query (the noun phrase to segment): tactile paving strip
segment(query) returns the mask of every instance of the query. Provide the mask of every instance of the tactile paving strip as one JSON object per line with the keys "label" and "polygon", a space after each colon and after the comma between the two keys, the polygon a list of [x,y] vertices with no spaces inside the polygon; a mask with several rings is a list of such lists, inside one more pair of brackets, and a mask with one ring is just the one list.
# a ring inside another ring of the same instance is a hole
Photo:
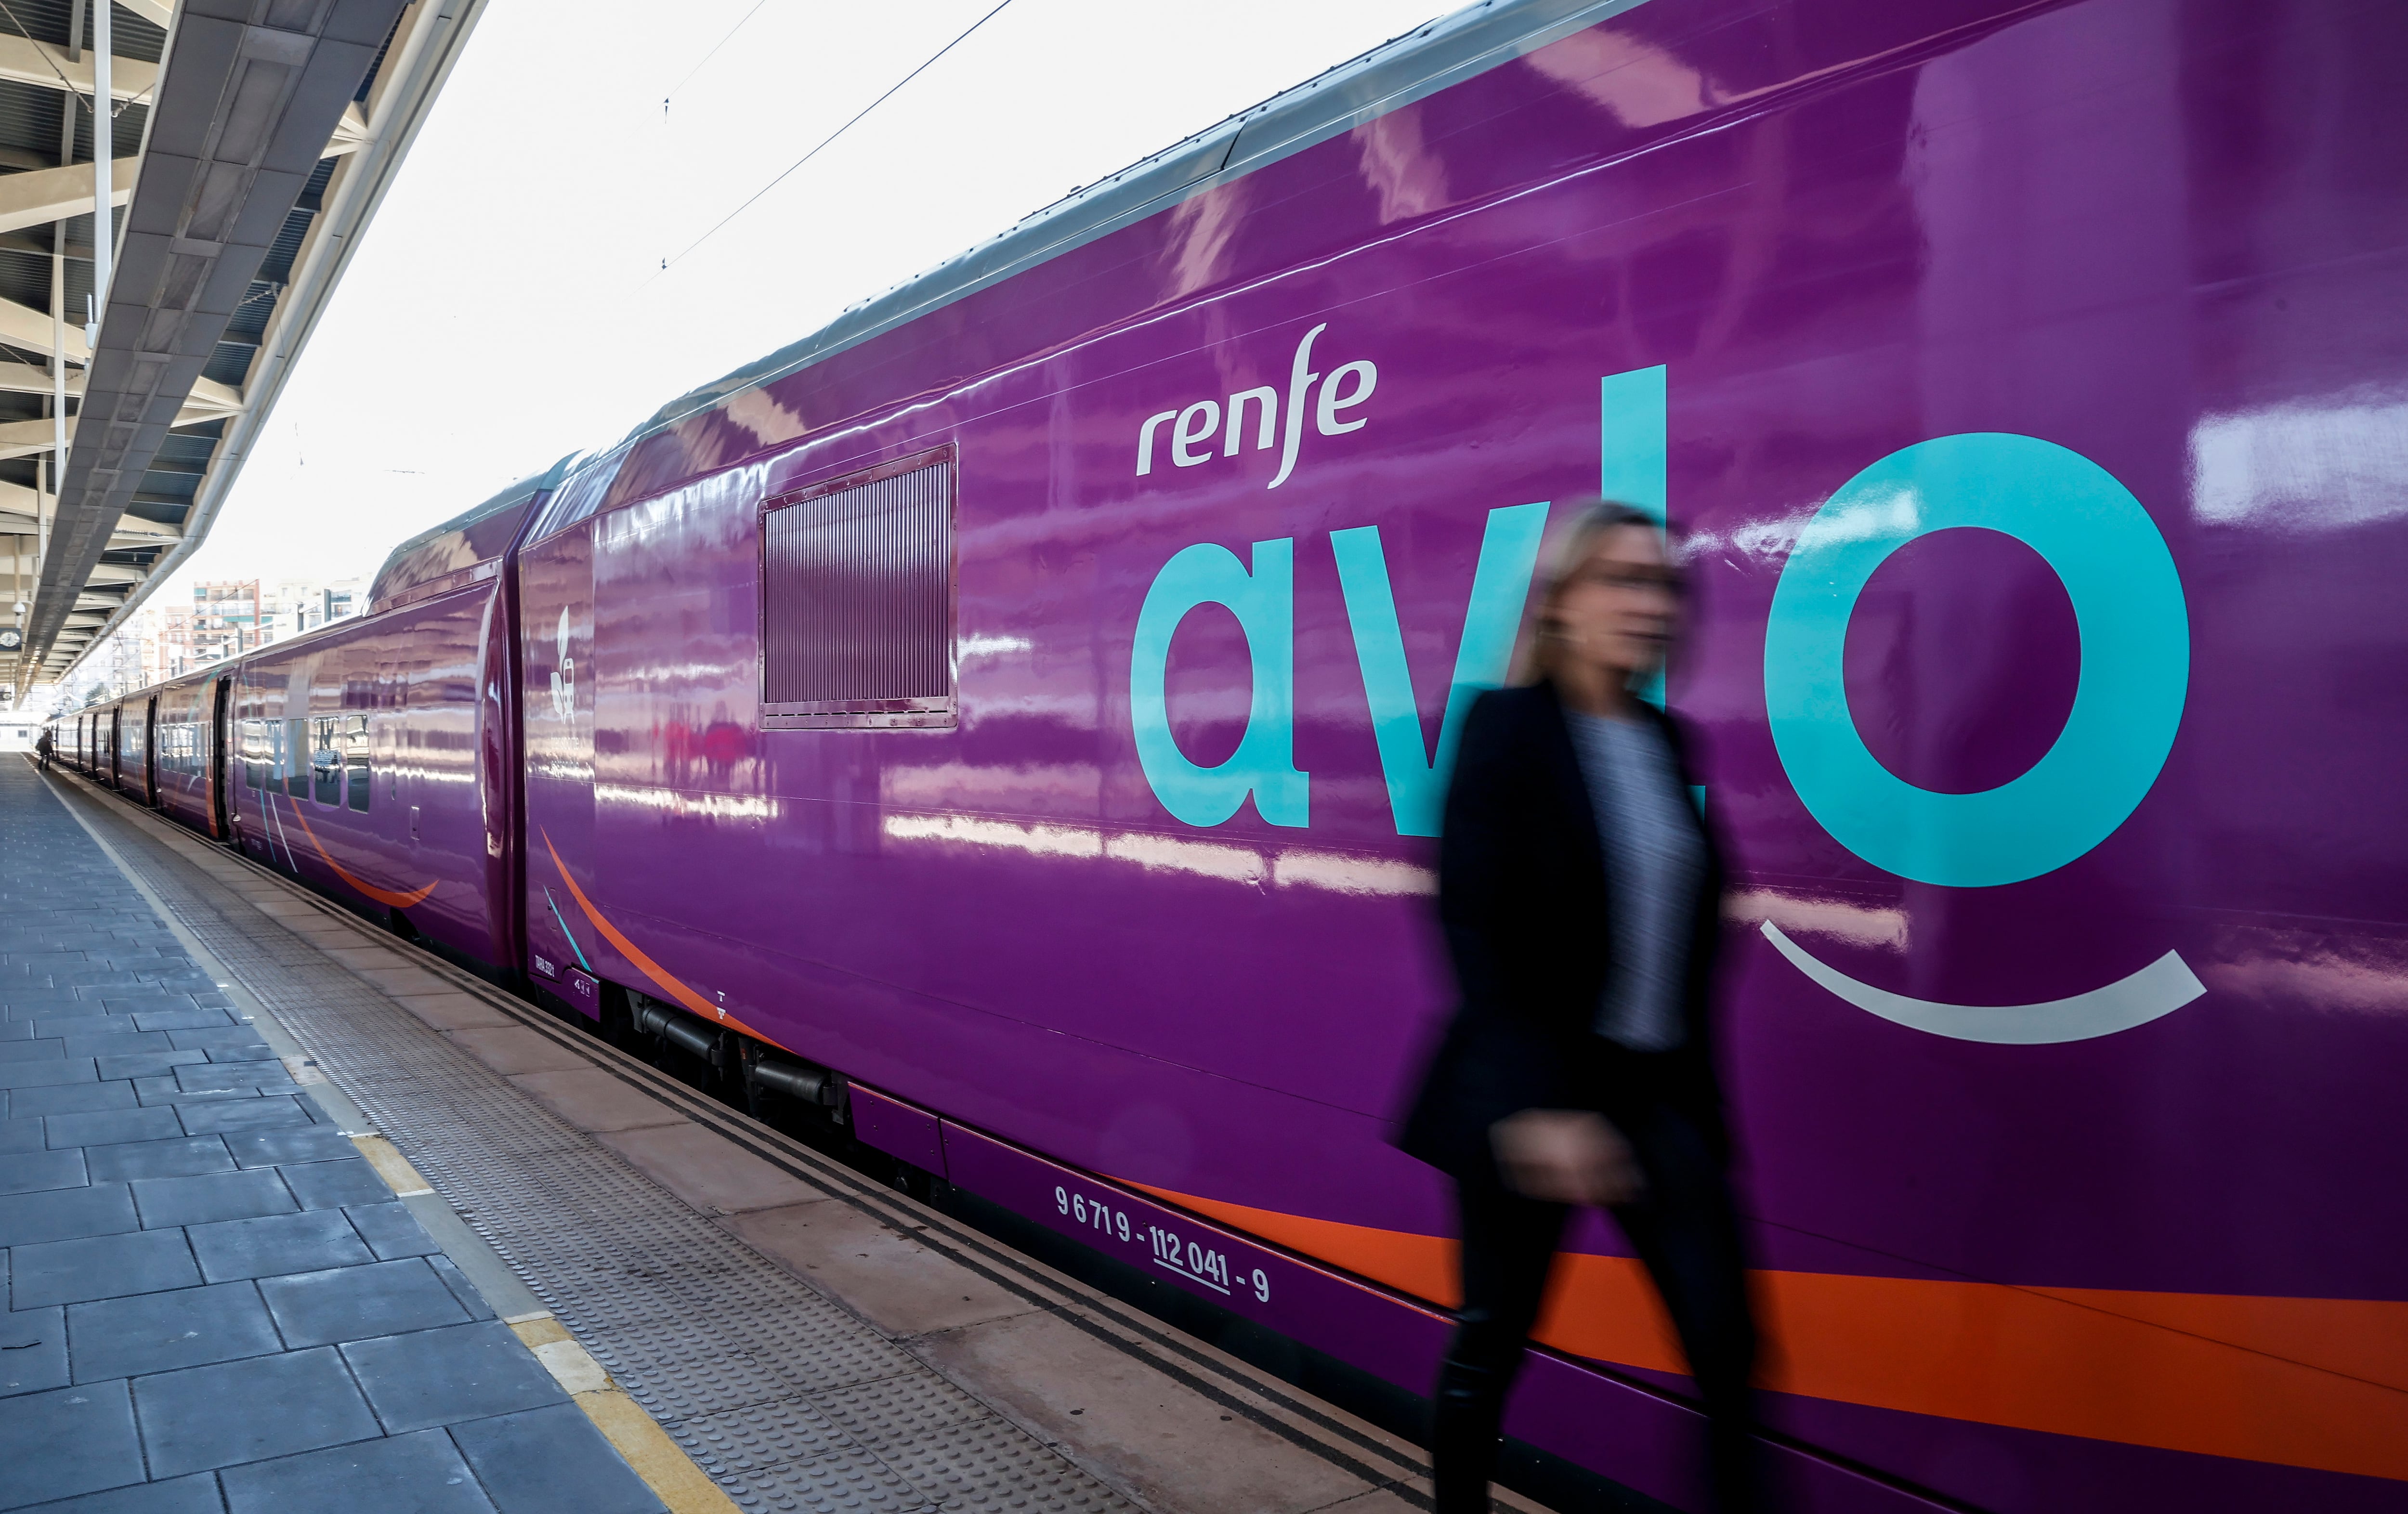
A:
{"label": "tactile paving strip", "polygon": [[244,905],[219,906],[225,885],[129,817],[77,794],[70,800],[190,931],[309,1049],[327,1073],[630,1393],[745,1510],[787,1511],[1010,1510],[1016,1514],[1101,1514],[1135,1507],[705,1218],[437,1034],[308,941]]}

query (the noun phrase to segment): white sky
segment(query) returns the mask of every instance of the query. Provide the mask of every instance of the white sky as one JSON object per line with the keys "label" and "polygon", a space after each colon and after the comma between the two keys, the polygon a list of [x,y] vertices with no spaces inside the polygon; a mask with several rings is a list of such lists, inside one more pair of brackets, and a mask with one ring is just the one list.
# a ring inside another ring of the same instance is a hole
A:
{"label": "white sky", "polygon": [[612,442],[667,399],[808,334],[848,306],[983,239],[1053,200],[1429,19],[1458,0],[1018,0],[666,274],[658,266],[989,8],[995,0],[924,0],[909,6],[767,0],[707,60],[755,0],[554,5],[492,0],[205,543],[149,604],[180,601],[195,578],[332,578],[371,572],[394,544],[569,452]]}

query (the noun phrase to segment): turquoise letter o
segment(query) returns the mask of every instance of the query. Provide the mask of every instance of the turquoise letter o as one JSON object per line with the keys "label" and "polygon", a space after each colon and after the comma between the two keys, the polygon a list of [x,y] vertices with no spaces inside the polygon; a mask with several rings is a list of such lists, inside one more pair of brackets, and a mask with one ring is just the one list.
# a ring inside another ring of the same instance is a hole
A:
{"label": "turquoise letter o", "polygon": [[[1976,433],[1940,437],[1895,451],[1852,478],[1806,523],[1776,585],[1768,622],[1763,678],[1770,731],[1786,775],[1806,808],[1833,837],[1872,865],[1917,881],[1963,888],[1997,886],[2038,877],[2081,857],[2118,828],[2150,790],[2171,750],[2186,701],[2189,652],[2186,602],[2173,559],[2149,514],[2112,474],[2073,450],[2019,434]],[[1907,782],[1886,769],[1864,745],[1848,707],[1843,670],[1844,641],[1856,601],[1878,566],[1896,550],[1928,533],[1963,526],[2011,535],[2039,553],[2058,576],[2075,610],[2082,654],[2076,695],[2062,732],[2039,762],[2010,782],[1976,793],[1936,793]]]}

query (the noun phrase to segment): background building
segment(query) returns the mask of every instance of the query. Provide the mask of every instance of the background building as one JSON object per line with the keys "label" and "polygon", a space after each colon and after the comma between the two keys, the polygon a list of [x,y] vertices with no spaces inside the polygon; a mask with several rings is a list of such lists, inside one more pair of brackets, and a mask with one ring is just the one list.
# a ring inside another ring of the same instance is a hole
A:
{"label": "background building", "polygon": [[92,676],[89,698],[112,698],[363,612],[367,601],[367,581],[355,577],[326,580],[310,578],[205,580],[193,585],[189,600],[140,607],[86,662],[84,671]]}

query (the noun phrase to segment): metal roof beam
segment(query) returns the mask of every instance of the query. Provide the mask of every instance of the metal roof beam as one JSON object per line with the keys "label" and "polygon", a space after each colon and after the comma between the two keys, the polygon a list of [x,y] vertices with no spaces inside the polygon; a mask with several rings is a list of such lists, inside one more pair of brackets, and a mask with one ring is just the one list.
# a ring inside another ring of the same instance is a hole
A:
{"label": "metal roof beam", "polygon": [[[243,385],[244,410],[228,421],[183,517],[186,536],[153,566],[150,583],[134,592],[118,623],[202,541],[290,373],[394,177],[484,9],[484,0],[409,0],[366,93],[366,141],[336,165],[292,263],[289,285],[279,293]],[[326,155],[335,156],[345,128],[337,124]]]}
{"label": "metal roof beam", "polygon": [[253,24],[251,0],[180,0],[175,44],[150,114],[143,169],[127,213],[122,260],[108,289],[98,352],[92,365],[25,641],[39,656],[64,626],[73,588],[85,582],[229,323],[403,9],[404,0],[333,0],[292,12],[307,30]]}
{"label": "metal roof beam", "polygon": [[[185,411],[202,410],[209,413],[202,419],[238,413],[247,404],[242,390],[212,379],[198,379],[184,404]],[[0,392],[49,395],[53,393],[52,380],[47,369],[27,364],[0,362]],[[70,398],[81,397],[84,375],[79,370],[66,375],[66,392]]]}
{"label": "metal roof beam", "polygon": [[[58,47],[12,33],[0,33],[0,79],[62,92],[70,91],[89,98],[94,88],[94,60],[89,53],[73,59]],[[158,79],[158,64],[111,52],[111,98],[129,101],[150,93]],[[141,15],[141,7],[128,6]]]}
{"label": "metal roof beam", "polygon": [[[0,460],[31,456],[50,451],[54,445],[53,421],[48,419],[29,419],[0,422]],[[219,408],[188,406],[179,410],[170,424],[170,429],[205,423],[222,419],[227,412]],[[77,432],[77,419],[70,417],[64,428],[71,443]]]}
{"label": "metal roof beam", "polygon": [[[0,341],[20,350],[48,355],[53,352],[53,325],[50,314],[11,301],[0,300]],[[64,325],[60,353],[69,362],[82,366],[89,364],[89,350],[81,325],[70,320]]]}
{"label": "metal roof beam", "polygon": [[[92,212],[94,169],[88,164],[41,168],[0,177],[0,232],[12,232]],[[135,156],[113,160],[111,205],[122,206],[130,201],[140,160]]]}

